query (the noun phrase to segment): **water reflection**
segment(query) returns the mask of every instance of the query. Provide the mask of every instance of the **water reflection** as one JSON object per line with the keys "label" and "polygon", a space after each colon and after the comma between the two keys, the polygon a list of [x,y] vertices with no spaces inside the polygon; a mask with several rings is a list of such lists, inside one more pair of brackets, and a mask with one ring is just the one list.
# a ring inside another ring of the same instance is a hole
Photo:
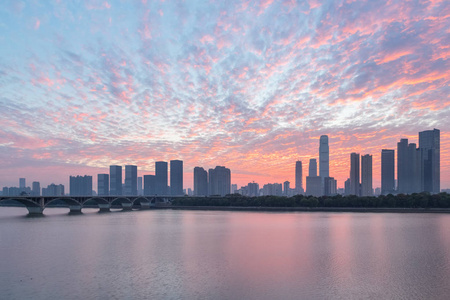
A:
{"label": "water reflection", "polygon": [[0,214],[0,286],[6,297],[19,299],[76,298],[229,299],[297,299],[363,298],[444,299],[449,295],[450,255],[450,215],[433,214],[280,213],[151,210],[135,212],[101,214],[87,210],[82,215],[68,217],[65,211],[54,209],[46,211],[47,218],[25,219],[21,210],[1,209]]}

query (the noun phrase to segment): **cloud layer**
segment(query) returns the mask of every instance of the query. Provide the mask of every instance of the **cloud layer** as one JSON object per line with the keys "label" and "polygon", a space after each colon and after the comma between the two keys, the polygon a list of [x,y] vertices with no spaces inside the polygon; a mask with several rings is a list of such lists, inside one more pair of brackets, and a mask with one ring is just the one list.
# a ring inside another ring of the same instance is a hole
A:
{"label": "cloud layer", "polygon": [[242,185],[254,180],[260,183],[290,181],[293,187],[295,162],[302,159],[306,176],[309,158],[318,158],[319,136],[326,133],[330,140],[330,173],[342,187],[349,173],[350,152],[373,155],[374,187],[380,186],[380,153],[383,148],[395,149],[400,137],[416,143],[419,131],[437,128],[441,130],[441,187],[450,189],[450,64],[450,6],[444,1],[136,1],[91,1],[76,5],[68,1],[28,2],[13,1],[0,5],[0,168],[0,185],[17,185],[18,176],[48,184],[55,181],[67,184],[69,175],[105,173],[110,164],[138,164],[141,174],[152,173],[155,160],[183,159],[186,174],[185,187],[192,187],[192,171],[195,166],[212,167],[223,164],[232,169],[232,182]]}

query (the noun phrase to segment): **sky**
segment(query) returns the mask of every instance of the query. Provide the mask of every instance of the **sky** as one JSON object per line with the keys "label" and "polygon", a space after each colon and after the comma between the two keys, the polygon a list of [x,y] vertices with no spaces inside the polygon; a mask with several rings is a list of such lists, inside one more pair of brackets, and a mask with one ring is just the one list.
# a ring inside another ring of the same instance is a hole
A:
{"label": "sky", "polygon": [[231,169],[231,181],[239,186],[255,181],[260,184],[290,182],[295,185],[295,162],[301,159],[306,177],[310,158],[319,158],[319,137],[329,135],[330,173],[342,188],[350,174],[350,152],[373,155],[373,187],[380,187],[380,149],[395,149],[401,137],[418,144],[418,132],[435,128],[441,130],[441,188],[450,188],[450,5],[448,1],[364,1],[358,0],[262,1],[151,1],[89,0],[9,1],[0,2],[0,186],[19,186],[19,177],[26,177],[28,186],[33,181],[41,181],[41,187],[52,183],[68,185],[70,175],[92,175],[96,186],[96,173],[109,173],[109,165],[138,164],[138,175],[154,174],[154,161],[184,160],[184,188],[192,187],[193,168],[198,165],[206,169],[221,165]]}

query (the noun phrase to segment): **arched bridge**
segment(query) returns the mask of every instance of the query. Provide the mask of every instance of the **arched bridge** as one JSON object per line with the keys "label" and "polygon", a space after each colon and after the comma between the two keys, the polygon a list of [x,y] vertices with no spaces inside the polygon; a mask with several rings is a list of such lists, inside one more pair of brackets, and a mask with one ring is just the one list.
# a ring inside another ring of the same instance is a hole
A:
{"label": "arched bridge", "polygon": [[0,203],[6,201],[14,201],[24,205],[28,210],[29,214],[42,214],[45,208],[59,203],[69,207],[71,213],[81,213],[82,207],[93,207],[97,206],[101,212],[110,211],[110,207],[122,207],[123,210],[130,210],[134,207],[137,207],[141,209],[148,209],[155,206],[159,206],[170,205],[173,198],[183,197],[185,196],[175,196],[154,195],[150,196],[0,196]]}

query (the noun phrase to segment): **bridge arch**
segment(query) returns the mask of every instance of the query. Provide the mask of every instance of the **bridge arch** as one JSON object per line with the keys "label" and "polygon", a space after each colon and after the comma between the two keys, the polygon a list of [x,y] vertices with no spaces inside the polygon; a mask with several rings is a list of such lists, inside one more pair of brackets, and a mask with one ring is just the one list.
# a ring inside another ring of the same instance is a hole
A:
{"label": "bridge arch", "polygon": [[129,198],[125,197],[120,197],[120,196],[118,197],[113,199],[110,203],[111,207],[114,205],[119,204],[121,204],[123,210],[131,210],[132,208],[133,203]]}
{"label": "bridge arch", "polygon": [[12,201],[17,202],[25,206],[26,209],[28,210],[29,214],[42,214],[44,207],[42,207],[38,199],[38,198],[33,200],[32,198],[22,197],[11,197],[9,198],[4,198],[0,199],[0,202],[8,201]]}

